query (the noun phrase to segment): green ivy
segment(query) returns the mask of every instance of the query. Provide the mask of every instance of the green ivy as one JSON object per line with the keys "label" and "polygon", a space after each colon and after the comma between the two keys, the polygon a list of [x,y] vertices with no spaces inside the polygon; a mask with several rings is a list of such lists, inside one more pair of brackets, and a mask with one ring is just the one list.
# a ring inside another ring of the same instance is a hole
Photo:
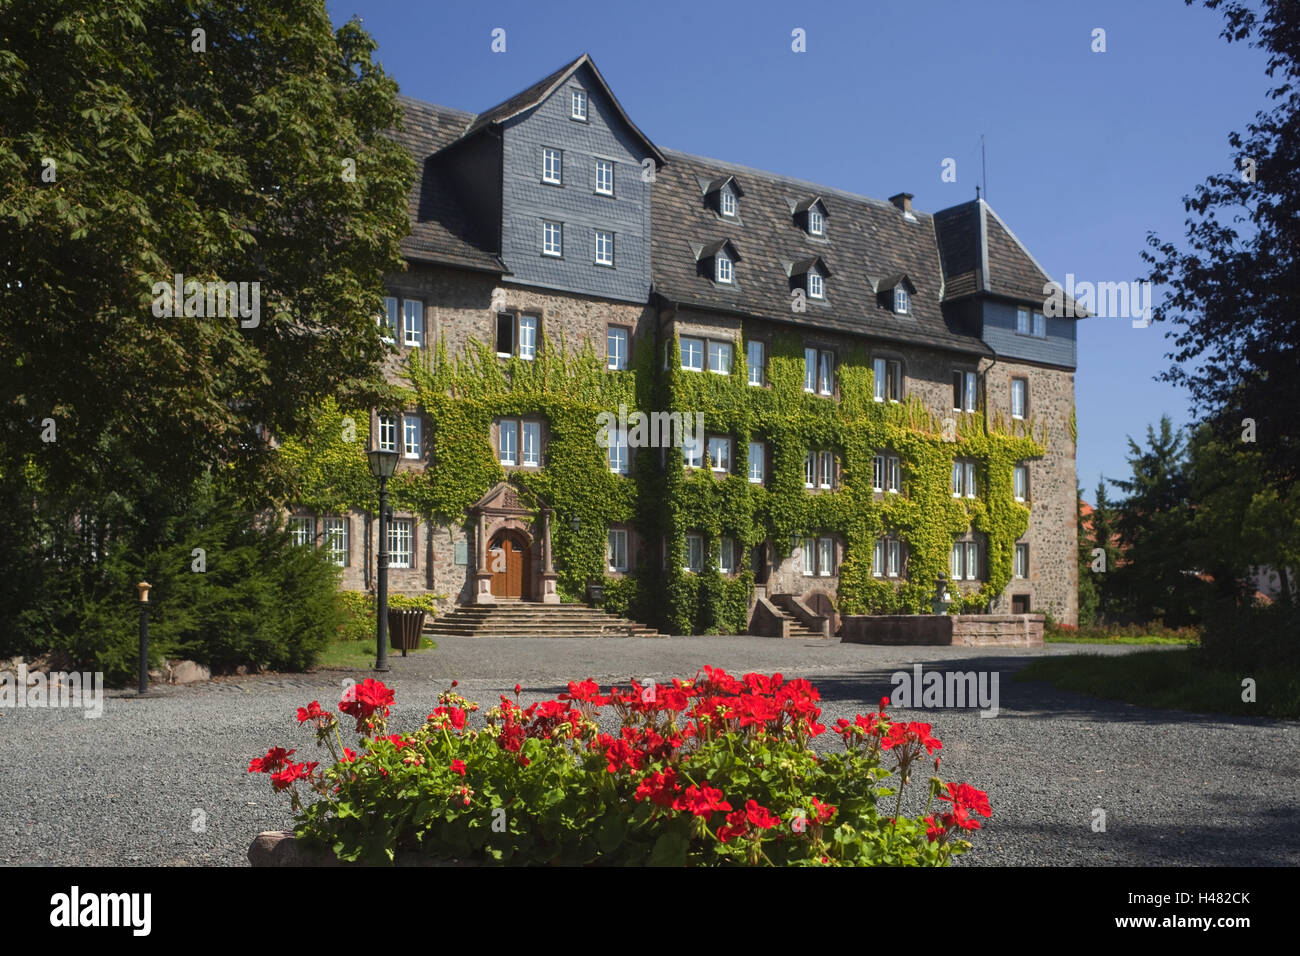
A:
{"label": "green ivy", "polygon": [[[735,340],[736,363],[731,376],[681,371],[678,342],[669,343],[669,372],[654,367],[664,348],[641,348],[630,371],[609,372],[590,345],[570,354],[563,339],[546,341],[534,360],[500,359],[486,344],[471,340],[463,355],[449,356],[444,342],[412,354],[407,368],[411,400],[423,411],[431,431],[432,459],[426,471],[400,473],[392,481],[394,505],[436,523],[462,524],[467,509],[505,475],[489,439],[494,418],[516,415],[542,418],[549,429],[543,470],[513,473],[513,482],[555,509],[552,539],[561,598],[580,600],[590,579],[605,578],[606,608],[675,633],[744,633],[754,580],[748,568],[731,578],[718,572],[720,536],[733,537],[741,566],[749,549],[767,539],[783,559],[794,537],[835,534],[845,546],[837,604],[842,613],[928,613],[938,573],[947,572],[952,541],[969,530],[985,536],[987,575],[980,587],[954,593],[953,612],[978,610],[1002,592],[1011,578],[1015,542],[1028,528],[1029,509],[1013,500],[1013,466],[1044,454],[1048,438],[1030,423],[957,412],[955,432],[914,398],[902,403],[875,403],[869,355],[861,346],[841,353],[838,371],[839,401],[804,392],[803,341],[792,333],[770,342],[766,388],[749,386],[742,340]],[[344,412],[326,405],[309,440],[286,444],[282,453],[297,476],[298,502],[318,510],[374,509],[374,485],[365,465],[367,415],[354,412],[355,440],[344,441]],[[683,468],[680,449],[668,448],[664,467],[658,449],[639,449],[628,476],[613,475],[595,436],[600,412],[617,413],[620,403],[630,411],[680,411],[689,422],[701,411],[706,431],[732,436],[734,468],[726,477]],[[666,571],[650,556],[623,579],[605,576],[605,543],[610,524],[631,524],[654,555],[661,536],[667,543]],[[803,460],[809,449],[834,450],[841,461],[841,483],[835,490],[809,494],[803,487]],[[870,573],[874,541],[889,532],[905,540],[909,560],[904,580],[877,579]],[[872,489],[872,456],[883,449],[902,461],[902,494],[876,495]],[[958,457],[977,461],[977,499],[954,499],[949,488],[952,462]],[[701,533],[709,543],[704,571],[684,571],[687,532]],[[747,482],[749,441],[767,443],[765,485]]]}

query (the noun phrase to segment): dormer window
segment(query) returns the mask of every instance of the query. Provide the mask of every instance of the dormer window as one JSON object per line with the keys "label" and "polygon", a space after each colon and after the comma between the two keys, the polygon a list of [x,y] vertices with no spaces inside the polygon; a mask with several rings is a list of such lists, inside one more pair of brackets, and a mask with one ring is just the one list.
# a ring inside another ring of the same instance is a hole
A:
{"label": "dormer window", "polygon": [[826,232],[828,212],[822,199],[818,197],[812,197],[797,203],[793,206],[793,213],[795,224],[810,236],[817,238],[823,238]]}
{"label": "dormer window", "polygon": [[911,299],[917,290],[906,273],[897,273],[882,278],[876,285],[878,302],[880,306],[887,309],[897,315],[911,315]]}
{"label": "dormer window", "polygon": [[575,120],[587,121],[587,95],[585,91],[577,90],[573,90],[571,96],[571,118]]}
{"label": "dormer window", "polygon": [[733,218],[737,215],[737,201],[735,193],[729,188],[724,188],[720,194],[720,203],[721,215]]}
{"label": "dormer window", "polygon": [[729,240],[723,239],[696,249],[698,275],[710,279],[716,284],[735,285],[735,266],[741,259],[739,252]]}
{"label": "dormer window", "polygon": [[824,302],[826,295],[826,280],[831,277],[831,270],[820,257],[813,257],[785,264],[790,278],[790,290],[801,291],[810,299]]}
{"label": "dormer window", "polygon": [[720,283],[732,284],[734,273],[732,259],[724,252],[719,252],[715,259],[715,280]]}
{"label": "dormer window", "polygon": [[807,292],[810,298],[821,299],[825,298],[824,279],[816,270],[810,270],[807,275]]}
{"label": "dormer window", "polygon": [[744,190],[732,176],[722,176],[713,180],[697,179],[704,198],[705,205],[721,217],[728,219],[738,219],[738,201],[744,194]]}

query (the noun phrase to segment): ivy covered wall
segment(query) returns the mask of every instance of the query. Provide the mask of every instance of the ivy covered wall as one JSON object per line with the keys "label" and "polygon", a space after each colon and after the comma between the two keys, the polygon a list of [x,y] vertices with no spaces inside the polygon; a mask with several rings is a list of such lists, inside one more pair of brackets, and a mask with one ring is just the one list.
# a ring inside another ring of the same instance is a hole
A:
{"label": "ivy covered wall", "polygon": [[[978,588],[954,592],[954,612],[980,609],[1005,588],[1012,575],[1014,544],[1028,527],[1029,509],[1012,497],[1013,464],[1043,455],[1048,435],[1036,433],[1033,422],[987,422],[983,413],[954,414],[956,432],[917,400],[887,404],[873,401],[872,370],[866,348],[842,350],[837,368],[838,401],[804,392],[803,339],[791,332],[770,339],[766,388],[748,386],[742,341],[736,339],[732,375],[682,371],[675,338],[669,345],[669,372],[655,364],[664,347],[640,349],[629,371],[611,372],[589,345],[571,353],[563,341],[549,340],[533,360],[501,359],[485,344],[472,341],[462,355],[449,356],[444,345],[411,353],[407,371],[410,404],[423,410],[432,450],[426,470],[398,473],[392,484],[394,506],[437,524],[463,524],[466,509],[506,475],[491,443],[493,419],[514,415],[544,418],[549,425],[543,469],[513,472],[513,480],[556,510],[551,536],[561,596],[578,600],[588,579],[604,577],[607,530],[612,523],[633,525],[643,546],[629,575],[605,580],[608,607],[671,633],[743,633],[754,580],[745,555],[764,539],[784,558],[795,536],[834,535],[845,549],[839,572],[838,609],[843,613],[928,613],[937,575],[946,572],[952,541],[970,530],[986,539],[986,576]],[[295,502],[317,511],[375,508],[374,484],[365,463],[369,416],[325,406],[310,437],[283,446],[284,461],[296,475]],[[612,474],[596,437],[600,412],[617,413],[620,403],[630,410],[702,413],[706,432],[731,436],[733,468],[726,477],[683,468],[680,448],[667,449],[665,467],[656,448],[633,450],[629,476]],[[811,494],[804,489],[803,461],[810,448],[834,449],[842,464],[837,489]],[[870,571],[874,541],[891,532],[905,540],[908,556],[904,579],[875,578]],[[881,495],[872,491],[872,456],[884,449],[902,460],[902,494]],[[951,464],[958,457],[977,461],[977,499],[956,498],[951,495]],[[709,544],[705,570],[697,574],[684,570],[688,532],[701,533]],[[748,442],[767,444],[766,482],[760,486],[747,481]],[[738,575],[718,572],[720,536],[736,540]],[[666,570],[660,566],[659,540],[667,542]]]}

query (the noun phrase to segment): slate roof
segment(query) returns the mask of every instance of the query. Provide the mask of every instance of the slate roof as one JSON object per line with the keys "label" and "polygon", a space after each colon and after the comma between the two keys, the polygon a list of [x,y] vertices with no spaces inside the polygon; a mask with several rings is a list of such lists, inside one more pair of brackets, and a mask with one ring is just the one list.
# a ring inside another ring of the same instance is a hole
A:
{"label": "slate roof", "polygon": [[[947,319],[942,305],[981,293],[1041,303],[1047,274],[985,201],[979,199],[932,214],[915,211],[911,220],[896,205],[796,179],[671,150],[659,150],[645,141],[662,165],[652,188],[651,266],[653,293],[677,305],[980,355],[993,355],[988,346]],[[410,202],[412,232],[401,245],[409,258],[506,274],[497,251],[477,243],[458,193],[431,159],[437,152],[537,106],[584,63],[605,83],[586,54],[478,116],[400,96],[405,113],[405,129],[391,133],[416,159],[419,171]],[[804,313],[791,310],[791,278],[814,259],[821,259],[827,275],[824,300],[807,299]],[[728,239],[738,253],[733,284],[716,284],[699,266],[700,249],[718,249]],[[811,237],[794,218],[816,198],[835,213],[823,237]],[[738,217],[721,218],[705,200],[705,195],[730,180],[740,198]],[[888,292],[902,275],[912,284],[911,315],[895,315]]]}
{"label": "slate roof", "polygon": [[[667,165],[658,172],[652,195],[652,276],[655,293],[679,305],[748,316],[905,343],[924,344],[980,355],[993,354],[980,340],[950,328],[941,307],[942,272],[932,216],[915,212],[916,222],[905,221],[903,212],[892,204],[769,173],[666,149]],[[693,248],[728,237],[742,256],[732,285],[715,283],[697,270]],[[820,256],[829,271],[824,300],[807,300],[804,313],[792,312],[789,276],[795,265]],[[732,175],[745,191],[736,219],[722,219],[706,204],[699,182],[712,182]],[[809,236],[795,221],[792,208],[809,196],[819,196],[836,211],[823,239]],[[905,273],[916,288],[910,316],[897,316],[878,294],[886,289],[876,284],[884,277]]]}
{"label": "slate roof", "polygon": [[501,273],[506,270],[495,251],[483,248],[472,239],[469,216],[457,198],[457,191],[429,157],[462,137],[474,114],[432,105],[401,95],[399,99],[404,111],[403,129],[388,133],[411,153],[416,162],[415,184],[409,199],[411,231],[401,242],[402,254],[411,259],[438,262]]}

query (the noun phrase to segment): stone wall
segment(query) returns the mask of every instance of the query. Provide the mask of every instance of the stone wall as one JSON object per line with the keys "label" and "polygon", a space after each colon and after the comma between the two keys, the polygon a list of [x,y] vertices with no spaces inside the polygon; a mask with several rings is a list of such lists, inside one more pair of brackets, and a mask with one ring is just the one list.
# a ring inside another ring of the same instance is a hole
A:
{"label": "stone wall", "polygon": [[843,618],[841,642],[848,643],[891,645],[955,645],[976,646],[987,645],[1034,646],[1043,644],[1044,616],[1035,614],[991,614],[987,615],[850,615]]}

